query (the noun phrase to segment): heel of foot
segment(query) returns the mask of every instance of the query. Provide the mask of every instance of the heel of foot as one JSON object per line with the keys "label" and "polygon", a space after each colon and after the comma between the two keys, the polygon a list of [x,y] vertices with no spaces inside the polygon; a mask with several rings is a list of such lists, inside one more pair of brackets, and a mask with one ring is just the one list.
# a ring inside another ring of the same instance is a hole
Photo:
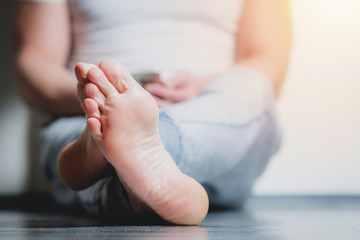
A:
{"label": "heel of foot", "polygon": [[178,191],[182,191],[183,196],[184,200],[176,205],[174,206],[178,214],[174,214],[173,216],[169,215],[168,217],[165,217],[165,220],[175,224],[184,225],[196,225],[203,221],[206,216],[208,212],[209,206],[209,201],[208,196],[204,188],[198,182],[187,175],[183,174],[184,176],[184,183],[185,189],[178,189]]}

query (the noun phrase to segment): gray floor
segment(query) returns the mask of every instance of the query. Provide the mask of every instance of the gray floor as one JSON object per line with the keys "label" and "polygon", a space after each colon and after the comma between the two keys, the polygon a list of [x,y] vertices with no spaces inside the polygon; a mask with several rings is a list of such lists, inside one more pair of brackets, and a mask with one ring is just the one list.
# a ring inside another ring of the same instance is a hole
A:
{"label": "gray floor", "polygon": [[129,226],[100,222],[69,210],[53,211],[51,203],[47,208],[39,207],[33,209],[29,208],[29,204],[19,201],[14,203],[12,199],[1,201],[0,214],[0,239],[81,239],[85,240],[96,239],[251,239],[260,239],[264,240],[271,239],[324,239],[328,240],[335,239],[347,240],[354,239],[360,239],[360,198],[350,197],[330,197],[286,198],[256,198],[251,200],[245,209],[236,209],[218,210],[210,212],[206,219],[198,226],[191,227],[175,226]]}

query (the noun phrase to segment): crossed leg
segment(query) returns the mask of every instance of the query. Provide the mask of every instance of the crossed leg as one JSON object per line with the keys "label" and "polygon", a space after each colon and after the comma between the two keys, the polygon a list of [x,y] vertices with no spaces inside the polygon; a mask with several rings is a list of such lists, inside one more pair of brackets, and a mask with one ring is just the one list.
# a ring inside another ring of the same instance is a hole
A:
{"label": "crossed leg", "polygon": [[79,138],[65,148],[61,153],[58,160],[59,175],[69,187],[78,190],[88,186],[97,180],[103,171],[111,164],[127,191],[131,204],[137,214],[148,214],[147,209],[150,209],[167,221],[176,224],[192,225],[201,222],[206,215],[208,208],[208,197],[203,187],[192,178],[182,173],[164,147],[158,132],[158,109],[151,95],[138,84],[124,67],[112,60],[103,60],[98,67],[79,63],[76,68],[80,96],[87,118],[87,127]]}

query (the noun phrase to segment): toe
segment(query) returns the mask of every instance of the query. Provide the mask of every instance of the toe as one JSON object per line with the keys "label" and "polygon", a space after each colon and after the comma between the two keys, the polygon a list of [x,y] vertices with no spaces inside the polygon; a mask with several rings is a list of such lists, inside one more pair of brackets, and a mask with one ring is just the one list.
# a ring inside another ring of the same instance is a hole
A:
{"label": "toe", "polygon": [[126,80],[127,79],[131,77],[131,76],[127,69],[120,64],[114,60],[110,59],[106,59],[102,61],[101,61],[99,65],[99,67],[104,73],[113,85],[118,91],[118,92],[123,93],[127,91],[128,90],[128,86]]}
{"label": "toe", "polygon": [[94,67],[90,69],[87,76],[90,81],[95,84],[104,95],[105,97],[109,97],[118,94],[118,92],[116,89],[107,78],[103,71],[97,67]]}
{"label": "toe", "polygon": [[94,140],[100,142],[102,138],[101,127],[101,123],[99,119],[92,117],[91,117],[87,119],[87,127],[90,133]]}
{"label": "toe", "polygon": [[85,98],[83,102],[83,108],[87,116],[87,117],[91,117],[99,119],[100,117],[100,112],[99,107],[97,103],[94,99],[90,98]]}
{"label": "toe", "polygon": [[75,74],[78,81],[80,85],[84,86],[88,81],[87,76],[88,72],[92,67],[96,67],[96,65],[87,63],[80,62],[78,63],[77,63],[74,70],[75,70]]}
{"label": "toe", "polygon": [[95,100],[100,108],[102,108],[105,104],[105,102],[106,100],[104,95],[100,90],[97,85],[96,85],[92,83],[89,83],[85,85],[84,90],[85,95],[89,98],[91,98]]}
{"label": "toe", "polygon": [[85,93],[84,92],[84,86],[79,83],[77,85],[77,91],[80,102],[82,102],[86,97]]}

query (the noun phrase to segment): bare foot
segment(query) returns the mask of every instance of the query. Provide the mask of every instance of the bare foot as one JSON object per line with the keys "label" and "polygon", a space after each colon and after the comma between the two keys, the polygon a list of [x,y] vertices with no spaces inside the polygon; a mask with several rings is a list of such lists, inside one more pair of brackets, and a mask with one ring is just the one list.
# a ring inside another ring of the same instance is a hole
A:
{"label": "bare foot", "polygon": [[173,160],[165,149],[158,133],[158,109],[151,95],[138,84],[124,67],[112,60],[107,59],[101,62],[98,68],[92,68],[88,73],[88,79],[92,82],[85,85],[85,88],[97,86],[98,90],[94,90],[94,96],[86,98],[83,102],[85,111],[88,117],[87,123],[90,134],[99,146],[106,158],[112,165],[128,191],[130,200],[138,199],[143,205],[148,206],[166,221],[176,224],[191,225],[197,224],[203,220],[208,210],[208,197],[203,187],[196,181],[180,171]]}
{"label": "bare foot", "polygon": [[[79,138],[64,148],[60,154],[57,163],[59,175],[65,185],[74,190],[81,190],[91,185],[98,180],[107,167],[111,165],[109,163],[105,158],[98,146],[91,136],[87,128],[85,129]],[[89,97],[96,98],[98,95],[98,89],[95,85],[87,84],[90,82],[87,78],[88,71],[93,67],[97,67],[96,65],[83,63],[78,63],[75,68],[75,72],[78,82],[78,95],[82,105],[85,98]],[[95,106],[96,112],[90,112],[93,116],[98,111],[97,106]],[[88,111],[92,107],[87,106]],[[97,100],[101,102],[101,99]]]}

